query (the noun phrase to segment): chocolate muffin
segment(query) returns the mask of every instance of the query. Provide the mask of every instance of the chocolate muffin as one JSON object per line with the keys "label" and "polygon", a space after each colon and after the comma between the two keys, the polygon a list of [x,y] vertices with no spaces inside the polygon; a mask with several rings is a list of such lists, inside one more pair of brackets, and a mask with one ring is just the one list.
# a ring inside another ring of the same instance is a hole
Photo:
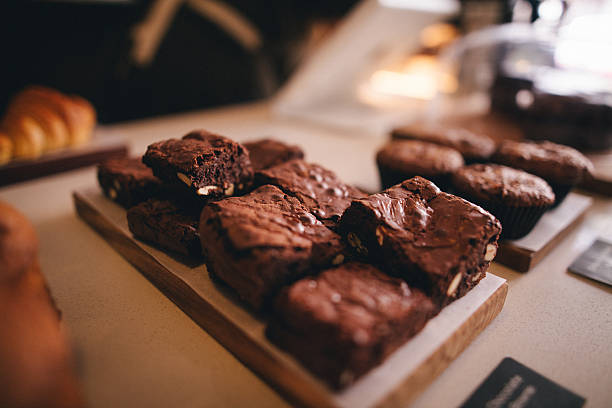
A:
{"label": "chocolate muffin", "polygon": [[464,165],[463,157],[457,150],[447,147],[417,140],[394,140],[386,144],[376,155],[376,159],[383,189],[386,189],[407,179],[417,176],[421,176],[435,183],[440,189],[447,191],[450,186],[450,175]]}
{"label": "chocolate muffin", "polygon": [[589,159],[576,150],[570,147],[546,141],[540,142],[527,142],[505,141],[499,147],[493,158],[495,162],[523,170],[538,176],[547,181],[553,189],[556,198],[554,206],[560,204],[574,186],[591,176],[593,166]]}
{"label": "chocolate muffin", "polygon": [[546,181],[536,176],[520,170],[496,164],[476,164],[460,168],[453,176],[453,185],[457,194],[489,211],[499,219],[502,225],[502,238],[509,239],[518,239],[528,234],[533,228],[542,215],[553,205],[555,198],[553,191]]}
{"label": "chocolate muffin", "polygon": [[468,163],[482,162],[488,160],[495,151],[496,147],[494,140],[484,134],[475,132],[459,126],[428,123],[416,123],[409,125],[400,127],[392,130],[391,136],[395,139],[411,139],[425,141],[450,147],[455,149],[463,155],[464,160]]}

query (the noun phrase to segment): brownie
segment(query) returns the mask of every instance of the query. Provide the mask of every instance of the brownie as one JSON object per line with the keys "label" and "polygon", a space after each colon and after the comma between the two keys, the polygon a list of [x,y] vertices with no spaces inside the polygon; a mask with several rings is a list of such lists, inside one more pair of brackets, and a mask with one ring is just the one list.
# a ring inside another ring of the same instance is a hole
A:
{"label": "brownie", "polygon": [[519,169],[538,176],[547,181],[552,187],[556,197],[556,203],[561,202],[573,186],[590,177],[593,171],[593,166],[590,160],[581,153],[570,147],[546,141],[542,142],[525,142],[505,141],[499,147],[493,158],[495,162]]}
{"label": "brownie", "polygon": [[501,222],[504,229],[503,237],[507,239],[517,239],[529,233],[544,213],[555,202],[555,196],[551,188],[545,180],[521,170],[494,164],[475,164],[459,169],[453,176],[453,183],[457,194],[483,207],[495,215]]}
{"label": "brownie", "polygon": [[161,180],[154,176],[152,170],[143,164],[140,158],[121,158],[117,159],[110,159],[103,162],[98,166],[97,173],[98,181],[105,195],[126,208],[128,208],[152,197],[160,192]]}
{"label": "brownie", "polygon": [[244,145],[248,150],[252,165],[255,171],[269,168],[286,162],[293,159],[300,159],[304,158],[304,154],[301,148],[295,145],[288,145],[272,139],[263,139],[249,142],[245,142]]}
{"label": "brownie", "polygon": [[202,253],[198,228],[200,209],[182,206],[173,201],[156,199],[155,198],[143,202],[127,210],[127,217],[129,229],[137,238],[153,243],[162,248],[190,256],[201,257]]}
{"label": "brownie", "polygon": [[381,264],[387,272],[404,278],[410,284],[424,290],[438,305],[442,306],[463,295],[483,278],[490,262],[496,254],[498,237],[501,231],[501,225],[495,217],[481,208],[461,198],[441,191],[431,182],[420,177],[415,177],[380,193],[353,201],[340,220],[339,229],[354,249]]}
{"label": "brownie", "polygon": [[482,133],[478,133],[463,127],[447,124],[419,123],[400,127],[392,130],[391,136],[395,139],[411,139],[425,141],[450,147],[455,149],[460,152],[467,163],[486,161],[494,153],[496,146],[494,140]]}
{"label": "brownie", "polygon": [[436,311],[435,305],[422,291],[412,288],[401,279],[388,276],[375,267],[364,263],[350,262],[335,268],[326,270],[317,276],[305,278],[284,289],[275,302],[275,315],[267,329],[267,334],[272,341],[292,354],[314,373],[334,388],[345,387],[380,363],[392,352],[421,330]]}
{"label": "brownie", "polygon": [[255,185],[262,185],[269,184],[277,186],[287,194],[298,199],[301,203],[325,225],[331,228],[335,227],[343,212],[350,204],[353,199],[367,196],[356,188],[343,183],[332,171],[326,169],[319,165],[308,163],[302,160],[293,160],[265,170],[255,172]]}
{"label": "brownie", "polygon": [[193,195],[198,196],[206,201],[222,198],[243,190],[251,184],[253,176],[253,171],[247,151],[243,146],[227,138],[204,131],[194,131],[180,139],[171,139],[155,143],[149,146],[143,158],[143,162],[153,169],[153,173],[165,182],[175,185],[187,186]]}
{"label": "brownie", "polygon": [[462,155],[455,149],[431,143],[414,140],[393,140],[388,143],[377,153],[376,158],[383,188],[388,188],[414,176],[421,176],[433,182],[440,188],[446,191],[450,185],[450,175],[465,164]]}
{"label": "brownie", "polygon": [[275,186],[265,185],[244,196],[228,198],[217,202],[210,203],[203,208],[200,221],[200,236],[207,237],[202,242],[203,253],[207,259],[208,271],[234,289],[240,298],[256,309],[260,309],[266,305],[266,301],[283,285],[293,282],[307,273],[343,262],[344,258],[343,252],[344,248],[340,236],[326,227],[319,221],[295,198],[287,195]]}

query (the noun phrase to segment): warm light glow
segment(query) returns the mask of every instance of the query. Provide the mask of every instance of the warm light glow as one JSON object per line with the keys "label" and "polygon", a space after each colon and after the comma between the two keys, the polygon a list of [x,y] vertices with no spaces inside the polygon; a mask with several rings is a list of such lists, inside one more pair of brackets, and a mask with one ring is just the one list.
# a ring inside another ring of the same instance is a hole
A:
{"label": "warm light glow", "polygon": [[458,38],[459,34],[458,30],[453,25],[446,23],[438,23],[427,26],[423,29],[420,35],[421,44],[425,47],[432,48],[439,48],[447,46],[453,41]]}
{"label": "warm light glow", "polygon": [[429,74],[419,73],[415,73],[408,75],[403,73],[381,70],[374,73],[370,81],[371,87],[378,92],[384,93],[411,97],[415,98],[428,100],[433,98],[436,93],[436,84],[435,77]]}
{"label": "warm light glow", "polygon": [[456,79],[451,75],[439,73],[439,65],[435,57],[422,55],[418,55],[410,58],[401,71],[381,70],[374,72],[367,84],[370,91],[383,94],[400,96],[425,100],[429,100],[433,98],[438,91],[450,93],[455,91],[457,87]]}

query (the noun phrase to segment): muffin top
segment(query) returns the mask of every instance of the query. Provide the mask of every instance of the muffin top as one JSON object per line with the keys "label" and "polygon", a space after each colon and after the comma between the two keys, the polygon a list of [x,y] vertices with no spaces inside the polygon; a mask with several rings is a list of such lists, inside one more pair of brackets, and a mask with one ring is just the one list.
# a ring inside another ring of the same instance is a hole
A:
{"label": "muffin top", "polygon": [[464,193],[474,200],[501,203],[506,205],[520,207],[545,206],[554,204],[555,196],[551,188],[545,180],[524,171],[500,165],[490,164],[476,164],[460,168],[453,176],[453,185],[458,189],[460,193]]}
{"label": "muffin top", "polygon": [[462,127],[447,125],[427,123],[420,123],[397,128],[392,131],[392,137],[395,139],[414,139],[429,142],[454,148],[462,154],[466,160],[486,160],[494,153],[496,146],[494,140],[483,134],[474,132]]}
{"label": "muffin top", "polygon": [[494,156],[495,162],[521,169],[555,183],[564,184],[575,184],[590,176],[593,170],[593,166],[589,159],[578,151],[570,147],[546,141],[540,142],[526,142],[504,141],[499,147]]}
{"label": "muffin top", "polygon": [[425,142],[414,140],[393,140],[386,144],[377,154],[376,159],[379,166],[383,166],[400,172],[413,173],[425,176],[434,176],[452,173],[465,164],[462,156],[457,150],[447,147]]}

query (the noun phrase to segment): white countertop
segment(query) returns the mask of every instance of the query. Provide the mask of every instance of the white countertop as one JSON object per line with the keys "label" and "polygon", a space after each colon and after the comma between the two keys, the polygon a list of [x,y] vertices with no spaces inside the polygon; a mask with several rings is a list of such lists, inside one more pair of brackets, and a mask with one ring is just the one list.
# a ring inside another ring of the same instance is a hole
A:
{"label": "white countertop", "polygon": [[[70,194],[74,189],[96,185],[95,168],[88,168],[1,188],[0,199],[10,203],[25,213],[37,229],[41,243],[40,255],[42,268],[71,336],[78,362],[78,370],[89,407],[119,407],[288,406],[283,399],[189,318],[108,245],[99,235],[76,216]],[[491,271],[509,280],[509,294],[502,312],[414,403],[414,407],[454,407],[460,405],[499,363],[505,357],[511,357],[586,398],[586,407],[606,407],[612,402],[612,288],[568,273],[567,266],[599,236],[612,242],[612,199],[595,196],[595,202],[583,221],[535,268],[524,275],[494,263]],[[124,135],[134,154],[142,154],[149,143],[171,137],[179,137],[195,128],[204,128],[224,134],[239,141],[269,136],[303,146],[308,159],[334,170],[344,180],[370,190],[378,189],[378,177],[373,155],[385,137],[344,132],[290,119],[273,118],[264,104],[254,104],[127,123],[105,128],[102,132]]]}

